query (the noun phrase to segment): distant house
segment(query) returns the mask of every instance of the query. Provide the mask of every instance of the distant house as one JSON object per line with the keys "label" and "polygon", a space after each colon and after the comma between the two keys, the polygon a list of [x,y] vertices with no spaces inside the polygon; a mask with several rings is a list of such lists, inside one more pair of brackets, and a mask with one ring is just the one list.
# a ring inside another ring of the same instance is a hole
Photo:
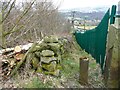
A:
{"label": "distant house", "polygon": [[74,20],[74,25],[79,26],[79,20]]}

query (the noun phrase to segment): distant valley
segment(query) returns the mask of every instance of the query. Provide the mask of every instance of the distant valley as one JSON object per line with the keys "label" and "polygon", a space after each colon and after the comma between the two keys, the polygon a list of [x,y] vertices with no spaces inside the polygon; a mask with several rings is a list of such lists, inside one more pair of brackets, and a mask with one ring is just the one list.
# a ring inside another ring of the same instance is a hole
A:
{"label": "distant valley", "polygon": [[74,15],[75,18],[83,18],[88,17],[85,19],[91,20],[95,20],[93,19],[97,20],[101,20],[105,13],[109,8],[110,7],[99,7],[93,8],[88,7],[84,8],[80,8],[68,9],[64,10],[66,9],[62,10],[59,10],[59,11],[63,16],[67,18],[68,17],[72,17],[73,15],[72,11],[73,12],[74,11],[75,12]]}

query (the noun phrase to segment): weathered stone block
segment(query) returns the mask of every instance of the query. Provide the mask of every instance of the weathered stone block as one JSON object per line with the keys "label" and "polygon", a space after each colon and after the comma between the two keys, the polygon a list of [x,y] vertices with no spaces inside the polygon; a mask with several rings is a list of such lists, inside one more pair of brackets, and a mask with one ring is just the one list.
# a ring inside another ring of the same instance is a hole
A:
{"label": "weathered stone block", "polygon": [[43,41],[44,39],[44,42],[49,43],[57,43],[58,42],[58,38],[56,36],[50,35],[52,36],[48,36],[44,37]]}
{"label": "weathered stone block", "polygon": [[36,51],[35,53],[35,57],[40,58],[41,54],[39,51]]}
{"label": "weathered stone block", "polygon": [[51,64],[41,63],[42,68],[43,68],[51,72],[52,71],[53,73],[56,69],[57,65],[56,61],[52,61],[54,62],[49,63]]}
{"label": "weathered stone block", "polygon": [[32,52],[41,51],[45,49],[49,48],[46,43],[42,42],[41,44],[38,44],[33,48]]}
{"label": "weathered stone block", "polygon": [[41,67],[38,67],[36,72],[38,73],[42,73],[43,71]]}
{"label": "weathered stone block", "polygon": [[54,52],[50,50],[43,50],[41,53],[42,56],[45,57],[50,57],[54,56]]}
{"label": "weathered stone block", "polygon": [[55,57],[41,57],[41,62],[49,64],[49,63],[53,61],[57,61],[57,58]]}
{"label": "weathered stone block", "polygon": [[50,50],[51,49],[55,52],[59,51],[61,46],[60,45],[59,43],[49,43],[48,46],[50,46]]}
{"label": "weathered stone block", "polygon": [[35,70],[38,66],[39,68],[39,59],[35,57],[33,57],[32,61],[32,65]]}

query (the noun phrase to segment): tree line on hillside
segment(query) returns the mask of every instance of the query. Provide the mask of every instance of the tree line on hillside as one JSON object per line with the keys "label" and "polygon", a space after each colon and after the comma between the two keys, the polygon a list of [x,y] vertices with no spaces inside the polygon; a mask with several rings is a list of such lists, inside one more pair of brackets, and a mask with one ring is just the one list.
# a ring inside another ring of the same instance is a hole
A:
{"label": "tree line on hillside", "polygon": [[[87,20],[101,20],[105,13],[105,12],[100,11],[98,12],[92,11],[94,12],[87,12],[89,13],[85,12],[87,13],[83,12],[75,11],[75,15],[74,13],[76,19],[77,18],[83,18],[84,20],[85,16],[87,16]],[[72,17],[72,12],[63,12],[62,15],[68,17]]]}

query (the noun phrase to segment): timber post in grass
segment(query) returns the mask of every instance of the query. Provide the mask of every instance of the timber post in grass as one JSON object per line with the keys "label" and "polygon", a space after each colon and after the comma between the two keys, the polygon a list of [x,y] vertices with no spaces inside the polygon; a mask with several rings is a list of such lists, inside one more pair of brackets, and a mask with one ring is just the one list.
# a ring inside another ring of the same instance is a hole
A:
{"label": "timber post in grass", "polygon": [[80,80],[80,83],[83,84],[88,84],[88,72],[89,62],[88,58],[84,57],[86,58],[80,58],[80,78],[79,76]]}

